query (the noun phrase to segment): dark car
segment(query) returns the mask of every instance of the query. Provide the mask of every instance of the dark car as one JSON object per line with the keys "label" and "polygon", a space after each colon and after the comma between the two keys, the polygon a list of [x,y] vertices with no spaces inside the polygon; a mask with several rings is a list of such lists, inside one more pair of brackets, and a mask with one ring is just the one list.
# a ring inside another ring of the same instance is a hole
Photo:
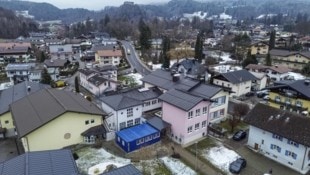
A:
{"label": "dark car", "polygon": [[249,91],[251,92],[248,92],[244,95],[247,97],[251,97],[255,95],[255,92]]}
{"label": "dark car", "polygon": [[229,171],[232,173],[238,174],[240,173],[242,169],[246,167],[246,160],[243,158],[239,158],[237,159],[231,163],[230,163],[229,167]]}
{"label": "dark car", "polygon": [[233,140],[238,141],[242,140],[242,139],[246,138],[247,134],[245,131],[241,130],[237,131],[233,136]]}

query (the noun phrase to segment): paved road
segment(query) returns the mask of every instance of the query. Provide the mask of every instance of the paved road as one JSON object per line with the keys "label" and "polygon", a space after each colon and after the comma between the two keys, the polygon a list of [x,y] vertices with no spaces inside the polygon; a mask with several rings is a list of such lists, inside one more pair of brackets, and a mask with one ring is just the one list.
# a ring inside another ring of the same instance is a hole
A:
{"label": "paved road", "polygon": [[144,76],[150,73],[152,71],[145,65],[144,64],[140,59],[137,53],[136,53],[134,48],[130,42],[126,41],[121,41],[122,44],[124,48],[126,53],[129,49],[130,53],[129,55],[127,54],[127,59],[129,63],[131,65],[132,71],[135,68],[137,72]]}

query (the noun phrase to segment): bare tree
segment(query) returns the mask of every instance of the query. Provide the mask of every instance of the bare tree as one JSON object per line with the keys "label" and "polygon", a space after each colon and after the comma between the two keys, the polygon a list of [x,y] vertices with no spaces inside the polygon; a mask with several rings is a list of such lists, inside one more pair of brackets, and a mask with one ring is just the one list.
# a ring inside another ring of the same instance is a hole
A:
{"label": "bare tree", "polygon": [[236,103],[233,108],[233,113],[230,119],[229,118],[229,122],[231,127],[231,132],[234,132],[235,127],[239,124],[242,117],[248,113],[250,109],[248,105],[244,103]]}

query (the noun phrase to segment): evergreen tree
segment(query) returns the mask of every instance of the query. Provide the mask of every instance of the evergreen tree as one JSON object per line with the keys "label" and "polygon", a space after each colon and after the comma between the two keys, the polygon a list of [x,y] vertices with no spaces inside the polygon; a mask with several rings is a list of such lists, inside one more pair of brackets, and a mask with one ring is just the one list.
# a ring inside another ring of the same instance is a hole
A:
{"label": "evergreen tree", "polygon": [[251,55],[251,51],[249,50],[247,54],[247,58],[242,62],[243,69],[244,68],[248,65],[251,64],[258,64],[258,62],[256,58],[256,55]]}
{"label": "evergreen tree", "polygon": [[302,69],[302,73],[307,76],[310,76],[310,63],[307,63]]}
{"label": "evergreen tree", "polygon": [[162,67],[165,68],[170,68],[170,57],[168,53],[170,49],[170,40],[169,38],[165,36],[163,39],[162,47],[163,59],[163,63]]}
{"label": "evergreen tree", "polygon": [[150,41],[151,37],[151,30],[145,23],[142,19],[140,19],[139,26],[140,35],[139,42],[140,40],[141,49],[142,51],[150,49],[151,45]]}
{"label": "evergreen tree", "polygon": [[78,94],[80,92],[79,87],[79,83],[77,75],[75,78],[75,90]]}
{"label": "evergreen tree", "polygon": [[268,53],[266,59],[266,66],[271,66],[272,64],[272,60],[270,54],[271,53]]}
{"label": "evergreen tree", "polygon": [[40,83],[45,84],[51,84],[52,82],[51,76],[49,74],[46,68],[44,69],[43,70],[42,75]]}
{"label": "evergreen tree", "polygon": [[195,59],[197,59],[199,63],[201,63],[203,58],[203,40],[204,42],[203,32],[199,32],[197,36],[195,47]]}
{"label": "evergreen tree", "polygon": [[271,50],[275,48],[275,37],[276,33],[274,29],[270,34],[269,45],[269,50]]}

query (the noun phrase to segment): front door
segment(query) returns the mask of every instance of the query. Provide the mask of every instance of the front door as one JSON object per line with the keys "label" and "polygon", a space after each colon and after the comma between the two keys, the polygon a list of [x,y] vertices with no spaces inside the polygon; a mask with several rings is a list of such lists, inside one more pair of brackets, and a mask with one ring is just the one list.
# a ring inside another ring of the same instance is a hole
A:
{"label": "front door", "polygon": [[258,145],[259,144],[255,143],[254,148],[256,150],[258,150]]}

